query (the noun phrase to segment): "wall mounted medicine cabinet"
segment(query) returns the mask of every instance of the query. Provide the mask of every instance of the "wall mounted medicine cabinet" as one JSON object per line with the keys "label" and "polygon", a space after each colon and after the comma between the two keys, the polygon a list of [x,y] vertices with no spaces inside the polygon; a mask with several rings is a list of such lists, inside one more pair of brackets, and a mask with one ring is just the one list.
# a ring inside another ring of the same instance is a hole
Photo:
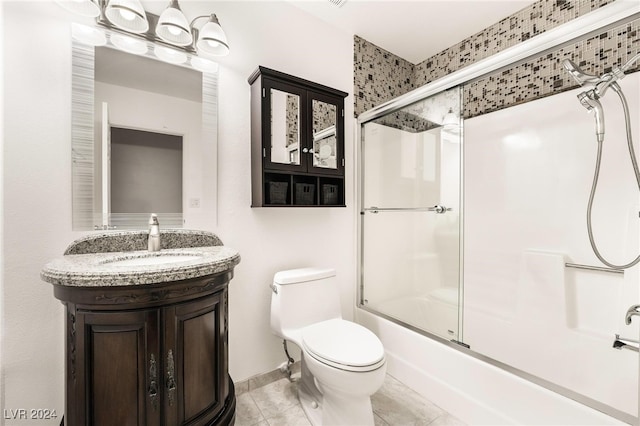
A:
{"label": "wall mounted medicine cabinet", "polygon": [[260,66],[248,79],[251,89],[252,155],[252,207],[296,207],[307,206],[328,207],[345,206],[344,111],[344,99],[347,93],[306,80]]}

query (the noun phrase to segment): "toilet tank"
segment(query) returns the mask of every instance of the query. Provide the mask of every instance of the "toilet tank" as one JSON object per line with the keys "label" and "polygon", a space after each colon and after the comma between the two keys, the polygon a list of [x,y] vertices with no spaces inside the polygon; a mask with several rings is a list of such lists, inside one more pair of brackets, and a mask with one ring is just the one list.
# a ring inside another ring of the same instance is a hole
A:
{"label": "toilet tank", "polygon": [[336,318],[342,318],[339,292],[336,277],[335,270],[328,268],[304,268],[277,272],[273,278],[271,301],[271,327],[273,332],[283,338],[293,338],[296,331],[305,326],[325,320]]}

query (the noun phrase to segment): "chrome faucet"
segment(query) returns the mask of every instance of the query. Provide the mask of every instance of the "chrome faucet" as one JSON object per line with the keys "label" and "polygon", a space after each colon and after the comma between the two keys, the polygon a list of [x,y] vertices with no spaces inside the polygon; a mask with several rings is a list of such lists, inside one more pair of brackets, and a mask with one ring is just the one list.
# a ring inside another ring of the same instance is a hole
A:
{"label": "chrome faucet", "polygon": [[158,219],[156,214],[151,214],[149,221],[148,246],[148,251],[153,252],[161,250],[161,240],[160,229]]}

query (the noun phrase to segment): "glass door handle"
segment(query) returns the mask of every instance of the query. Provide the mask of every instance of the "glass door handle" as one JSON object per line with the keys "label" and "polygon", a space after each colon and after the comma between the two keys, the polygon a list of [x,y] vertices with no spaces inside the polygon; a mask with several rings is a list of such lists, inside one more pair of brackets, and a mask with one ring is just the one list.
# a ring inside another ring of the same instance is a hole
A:
{"label": "glass door handle", "polygon": [[440,205],[436,205],[433,207],[429,208],[429,211],[433,211],[438,214],[443,214],[447,212],[447,211],[451,211],[453,209]]}
{"label": "glass door handle", "polygon": [[389,211],[407,212],[424,211],[435,212],[438,214],[442,214],[448,211],[452,211],[452,208],[448,208],[440,205],[437,205],[432,207],[426,207],[404,208],[381,208],[374,206],[368,208],[364,208],[362,212],[380,213],[378,212]]}

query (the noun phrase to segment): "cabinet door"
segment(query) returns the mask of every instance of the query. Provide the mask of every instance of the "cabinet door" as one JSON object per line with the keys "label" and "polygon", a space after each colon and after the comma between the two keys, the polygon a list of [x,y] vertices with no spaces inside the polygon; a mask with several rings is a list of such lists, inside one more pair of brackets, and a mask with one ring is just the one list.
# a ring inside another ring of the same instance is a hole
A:
{"label": "cabinet door", "polygon": [[309,149],[304,145],[307,123],[304,117],[306,105],[306,91],[297,86],[268,79],[264,79],[262,104],[263,142],[264,168],[270,170],[300,171],[307,169],[307,157],[303,152]]}
{"label": "cabinet door", "polygon": [[343,175],[344,171],[344,127],[343,108],[344,102],[342,98],[330,96],[310,91],[307,98],[307,111],[310,111],[307,139],[309,141],[308,158],[307,162],[309,171],[318,174]]}
{"label": "cabinet door", "polygon": [[161,411],[159,377],[160,372],[159,347],[159,310],[154,310],[122,312],[90,312],[82,315],[84,322],[84,342],[78,353],[83,354],[84,370],[87,375],[85,382],[85,420],[74,424],[109,425],[159,425]]}
{"label": "cabinet door", "polygon": [[164,312],[165,318],[165,404],[167,416],[165,421],[167,425],[192,425],[209,424],[223,408],[229,392],[227,367],[226,300],[226,290],[194,301],[165,308]]}

